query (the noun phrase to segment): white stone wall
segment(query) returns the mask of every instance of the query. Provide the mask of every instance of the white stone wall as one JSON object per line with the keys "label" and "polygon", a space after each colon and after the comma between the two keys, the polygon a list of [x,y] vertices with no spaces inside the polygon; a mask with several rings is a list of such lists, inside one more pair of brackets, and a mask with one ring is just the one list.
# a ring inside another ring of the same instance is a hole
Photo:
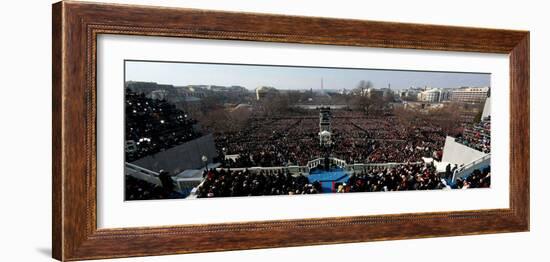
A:
{"label": "white stone wall", "polygon": [[455,142],[455,137],[447,136],[443,152],[442,162],[448,162],[453,164],[458,164],[458,166],[470,163],[475,160],[479,159],[486,155],[486,154],[482,152],[469,147],[464,145],[460,143]]}

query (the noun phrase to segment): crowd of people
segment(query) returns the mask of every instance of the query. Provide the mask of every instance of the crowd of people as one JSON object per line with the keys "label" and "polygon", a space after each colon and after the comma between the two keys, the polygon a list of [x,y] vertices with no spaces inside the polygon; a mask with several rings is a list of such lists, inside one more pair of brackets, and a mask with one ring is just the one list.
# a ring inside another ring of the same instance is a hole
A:
{"label": "crowd of people", "polygon": [[[211,161],[221,164],[221,169],[204,170],[204,179],[196,192],[198,198],[238,196],[311,194],[321,193],[321,184],[317,182],[311,183],[306,176],[291,174],[285,171],[263,171],[253,172],[246,169],[240,171],[230,170],[234,168],[304,166],[311,160],[328,156],[344,160],[347,164],[386,163],[401,163],[390,167],[376,168],[350,175],[349,181],[338,186],[337,192],[355,192],[421,190],[452,188],[473,188],[490,186],[490,168],[476,171],[452,185],[447,185],[448,174],[438,175],[433,166],[418,163],[426,156],[440,161],[447,133],[454,133],[454,129],[444,129],[435,122],[430,122],[426,116],[410,115],[404,118],[395,111],[385,110],[379,114],[367,113],[363,110],[333,109],[330,113],[331,144],[321,147],[319,139],[319,110],[288,109],[268,115],[252,104],[249,115],[233,127],[209,129],[197,114],[193,117],[164,99],[153,99],[148,95],[125,88],[125,156],[128,163],[198,138],[209,131],[213,133],[219,156]],[[172,182],[168,176],[162,181],[163,185],[159,186],[126,175],[126,200],[177,198],[171,187]],[[473,125],[464,127],[456,141],[482,152],[490,153],[490,116]],[[200,119],[204,132],[200,131],[195,118]],[[213,117],[211,122],[225,124]]]}
{"label": "crowd of people", "polygon": [[138,200],[161,199],[165,199],[170,198],[170,194],[165,191],[162,186],[158,186],[150,183],[144,180],[138,179],[133,177],[129,175],[125,175],[125,200]]}
{"label": "crowd of people", "polygon": [[[445,179],[436,173],[434,167],[422,164],[412,164],[426,157],[440,159],[446,135],[440,128],[426,121],[415,121],[406,124],[391,115],[369,116],[360,111],[333,110],[331,120],[332,145],[324,149],[319,143],[319,118],[316,110],[309,112],[269,118],[258,116],[251,117],[244,128],[231,129],[215,133],[215,142],[220,155],[219,160],[223,168],[272,167],[296,165],[304,166],[311,160],[329,155],[351,163],[410,163],[375,169],[351,175],[347,183],[339,185],[337,192],[354,192],[422,190],[450,188]],[[126,160],[131,161],[149,155],[194,139],[201,135],[194,126],[197,122],[171,104],[163,100],[153,99],[126,89],[126,140],[136,142],[136,150],[126,151]],[[221,168],[204,171],[204,179],[196,193],[198,198],[238,196],[313,194],[322,192],[320,182],[310,183],[306,176],[280,171],[233,171]],[[126,200],[174,198],[172,191],[126,175]],[[457,136],[457,141],[484,152],[490,152],[490,117],[469,128],[465,128],[462,136]],[[488,187],[490,183],[490,170],[477,171],[464,179],[460,179],[451,187],[464,188]]]}
{"label": "crowd of people", "polygon": [[238,155],[237,159],[222,159],[224,167],[243,167],[262,166],[266,167],[296,165],[304,165],[314,157],[320,157],[321,151],[317,135],[318,131],[318,119],[312,118],[307,118],[291,117],[278,119],[254,118],[250,120],[246,128],[229,132],[220,133],[216,134],[216,144],[220,150],[220,155]]}
{"label": "crowd of people", "polygon": [[478,123],[471,126],[465,127],[462,135],[457,137],[455,141],[482,152],[487,153],[491,153],[491,138],[490,134],[491,130],[491,121],[490,117],[488,117],[483,119]]}
{"label": "crowd of people", "polygon": [[490,187],[491,183],[491,176],[490,167],[488,167],[481,170],[477,169],[475,170],[468,176],[464,179],[461,178],[457,179],[456,183],[456,187],[459,188],[465,189],[470,188],[486,188]]}
{"label": "crowd of people", "polygon": [[[420,161],[422,157],[433,157],[437,159],[441,153],[443,147],[446,134],[438,127],[430,123],[423,121],[406,125],[397,120],[396,116],[371,117],[339,118],[335,118],[335,133],[338,144],[342,145],[341,150],[347,151],[346,154],[341,154],[341,157],[348,162],[371,163],[402,162],[413,162]],[[360,132],[354,132],[353,127]],[[339,140],[340,136],[344,138]]]}
{"label": "crowd of people", "polygon": [[209,170],[205,170],[203,174],[204,178],[203,182],[197,189],[196,194],[198,198],[226,197],[247,196],[276,195],[288,195],[311,194],[316,194],[321,192],[321,186],[319,182],[309,183],[308,178],[302,175],[294,176],[287,172],[281,171],[267,171],[263,170],[257,173],[251,172],[247,170],[241,171],[236,171],[225,169],[218,170],[213,169]]}
{"label": "crowd of people", "polygon": [[[393,115],[367,116],[364,112],[347,110],[334,110],[331,127],[333,143],[329,150],[329,156],[342,159],[349,163],[418,162],[423,157],[433,157],[437,159],[441,154],[446,134],[438,127],[426,121],[404,124]],[[237,167],[306,165],[308,161],[326,156],[327,150],[319,145],[319,121],[316,109],[277,117],[252,116],[243,127],[221,131],[214,130],[220,161],[224,167]],[[197,122],[171,104],[163,100],[148,99],[144,94],[136,94],[127,88],[126,93],[126,140],[135,143],[136,150],[126,150],[126,158],[130,161],[158,152],[198,137],[201,133],[193,127]],[[226,154],[236,156],[227,158]]]}
{"label": "crowd of people", "polygon": [[[427,122],[414,123],[406,126],[392,116],[372,117],[358,111],[335,110],[331,119],[332,144],[329,150],[329,155],[351,163],[420,162],[422,157],[440,157],[444,144],[446,134],[439,128]],[[245,128],[228,132],[220,132],[216,134],[216,142],[221,156],[230,155],[238,155],[238,157],[226,159],[222,156],[223,166],[228,167],[277,166],[306,165],[308,161],[326,156],[326,149],[320,146],[318,134],[319,130],[319,120],[314,109],[308,114],[276,118],[269,118],[255,117],[251,118]]]}
{"label": "crowd of people", "polygon": [[438,175],[433,166],[421,164],[405,164],[396,166],[376,168],[356,174],[351,175],[348,183],[338,189],[339,192],[365,192],[388,191],[419,190],[425,190],[449,188],[445,180]]}
{"label": "crowd of people", "polygon": [[[441,175],[437,173],[435,167],[429,164],[402,164],[390,167],[378,167],[350,175],[347,182],[338,184],[334,191],[338,193],[399,191],[419,190],[484,188],[490,187],[490,167],[480,170],[475,170],[468,176],[462,179],[457,179],[456,183],[451,185]],[[227,169],[212,169],[204,171],[204,181],[198,188],[196,193],[198,198],[275,195],[291,195],[314,194],[322,192],[321,183],[317,182],[310,182],[307,177],[301,174],[293,175],[284,171],[270,171],[262,170],[254,173],[248,170],[238,171]]]}
{"label": "crowd of people", "polygon": [[130,175],[129,174],[125,175],[125,200],[139,200],[162,199],[172,199],[183,198],[186,196],[181,193],[176,191],[174,183],[169,173],[161,170],[158,176],[160,183],[159,185],[153,184],[144,180],[136,178]]}
{"label": "crowd of people", "polygon": [[126,147],[126,161],[130,162],[137,159],[144,157],[175,146],[199,137],[201,134],[194,127],[196,121],[192,119],[184,112],[165,100],[154,99],[148,98],[144,93],[137,93],[128,88],[125,91],[125,137],[127,145],[131,145]]}

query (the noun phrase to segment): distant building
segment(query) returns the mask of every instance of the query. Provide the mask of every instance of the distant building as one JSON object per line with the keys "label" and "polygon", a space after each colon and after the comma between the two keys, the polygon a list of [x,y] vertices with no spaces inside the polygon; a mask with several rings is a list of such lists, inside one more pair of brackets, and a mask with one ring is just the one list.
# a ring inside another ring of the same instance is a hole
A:
{"label": "distant building", "polygon": [[371,98],[383,98],[388,97],[391,93],[391,89],[387,88],[378,89],[376,88],[368,88],[363,90],[362,91],[362,95]]}
{"label": "distant building", "polygon": [[490,88],[488,87],[461,87],[461,88],[453,90],[451,96],[451,100],[455,102],[474,103],[482,103],[487,99]]}
{"label": "distant building", "polygon": [[451,91],[444,89],[437,88],[433,88],[431,89],[427,89],[418,93],[417,96],[417,100],[422,102],[426,102],[437,103],[445,101],[449,101],[451,96]]}
{"label": "distant building", "polygon": [[237,86],[236,85],[228,87],[228,91],[238,93],[247,93],[248,91],[245,87],[241,86]]}
{"label": "distant building", "polygon": [[151,91],[150,96],[151,99],[161,100],[165,100],[168,95],[168,91],[164,89],[159,89],[161,90],[157,90]]}
{"label": "distant building", "polygon": [[435,89],[429,89],[418,93],[418,97],[417,99],[418,101],[427,102],[439,102],[440,100],[441,89],[437,89],[433,88]]}
{"label": "distant building", "polygon": [[256,96],[257,100],[260,100],[266,98],[266,97],[275,95],[279,94],[279,92],[276,88],[267,86],[263,86],[256,89]]}
{"label": "distant building", "polygon": [[174,85],[159,84],[155,82],[144,82],[128,81],[126,82],[125,83],[125,87],[128,88],[137,93],[142,93],[150,97],[151,92],[158,90],[164,90],[169,91],[167,92],[173,91]]}
{"label": "distant building", "polygon": [[193,97],[203,98],[207,96],[206,94],[206,90],[205,86],[199,86],[190,85],[186,86],[181,86],[175,87],[178,92],[179,95],[186,97],[190,96]]}
{"label": "distant building", "polygon": [[399,96],[402,100],[411,101],[416,101],[418,97],[418,94],[424,90],[422,88],[418,88],[410,87],[410,88],[403,90],[400,93],[399,91]]}
{"label": "distant building", "polygon": [[209,88],[210,91],[215,92],[221,92],[226,91],[227,87],[224,86],[210,85]]}
{"label": "distant building", "polygon": [[351,94],[351,91],[344,88],[340,90],[339,91],[338,93],[342,95],[346,95]]}
{"label": "distant building", "polygon": [[446,101],[450,101],[452,96],[452,94],[451,90],[447,89],[442,89],[440,93],[440,97],[439,101],[441,102]]}
{"label": "distant building", "polygon": [[249,91],[244,87],[240,86],[233,85],[235,86],[223,86],[212,85],[208,86],[208,89],[213,92],[225,92],[240,93],[244,93]]}

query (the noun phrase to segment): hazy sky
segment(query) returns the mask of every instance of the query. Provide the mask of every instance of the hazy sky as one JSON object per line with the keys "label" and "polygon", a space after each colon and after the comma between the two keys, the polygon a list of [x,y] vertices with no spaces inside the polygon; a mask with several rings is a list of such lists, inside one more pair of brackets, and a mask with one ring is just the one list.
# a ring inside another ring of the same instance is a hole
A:
{"label": "hazy sky", "polygon": [[170,84],[178,86],[189,85],[220,85],[224,86],[237,85],[243,86],[251,90],[261,86],[272,86],[279,89],[318,89],[321,85],[321,79],[323,79],[325,89],[351,89],[356,87],[361,80],[370,80],[376,88],[387,87],[390,83],[392,89],[403,89],[411,86],[420,87],[425,86],[443,88],[453,88],[463,86],[490,86],[490,74],[411,71],[360,69],[323,68],[305,67],[265,66],[253,65],[212,64],[190,63],[127,61],[126,61],[126,81],[139,81],[156,82],[160,84]]}

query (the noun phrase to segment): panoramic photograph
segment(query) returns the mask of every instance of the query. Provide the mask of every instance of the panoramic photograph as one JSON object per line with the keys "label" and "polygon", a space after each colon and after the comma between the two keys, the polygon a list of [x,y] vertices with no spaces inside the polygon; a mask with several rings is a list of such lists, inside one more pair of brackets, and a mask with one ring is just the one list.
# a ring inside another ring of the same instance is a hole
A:
{"label": "panoramic photograph", "polygon": [[487,73],[289,66],[126,60],[124,90],[125,123],[124,144],[125,157],[124,170],[125,200],[188,199],[375,192],[488,188],[491,184],[490,158],[491,152],[491,75]]}

